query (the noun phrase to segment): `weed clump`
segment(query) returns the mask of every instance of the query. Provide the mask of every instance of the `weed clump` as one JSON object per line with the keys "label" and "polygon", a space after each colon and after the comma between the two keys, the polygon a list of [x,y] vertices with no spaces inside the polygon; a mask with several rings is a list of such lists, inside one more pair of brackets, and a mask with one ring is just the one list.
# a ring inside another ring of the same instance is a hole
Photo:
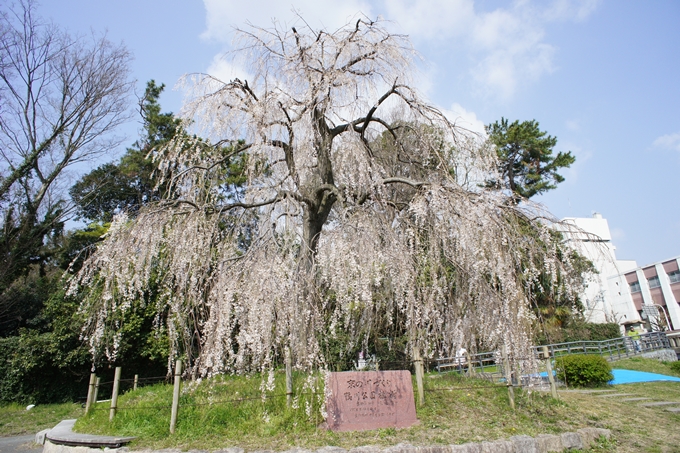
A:
{"label": "weed clump", "polygon": [[564,380],[567,385],[579,387],[592,387],[606,384],[613,379],[613,375],[611,371],[611,366],[603,357],[595,355],[569,355],[560,358],[557,362],[557,373],[558,377]]}

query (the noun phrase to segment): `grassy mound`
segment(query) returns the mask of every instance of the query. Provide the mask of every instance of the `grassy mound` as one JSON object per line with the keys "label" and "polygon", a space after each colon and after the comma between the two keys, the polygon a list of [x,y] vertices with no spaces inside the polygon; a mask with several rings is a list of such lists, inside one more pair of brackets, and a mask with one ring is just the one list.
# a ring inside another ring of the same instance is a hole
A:
{"label": "grassy mound", "polygon": [[[510,410],[506,389],[478,379],[464,378],[455,373],[425,375],[426,402],[416,410],[420,424],[407,429],[386,429],[365,432],[335,433],[317,427],[322,421],[314,389],[304,385],[307,376],[295,375],[296,404],[289,408],[286,404],[283,373],[277,373],[267,398],[262,399],[261,376],[228,376],[185,386],[181,397],[177,430],[173,436],[169,434],[170,409],[173,386],[159,384],[124,393],[119,399],[119,411],[112,423],[108,422],[109,402],[99,403],[90,415],[84,416],[79,404],[38,406],[31,411],[16,405],[0,406],[0,436],[30,433],[53,426],[62,419],[79,417],[76,430],[90,433],[138,436],[131,449],[170,448],[212,450],[234,446],[242,447],[248,451],[268,449],[282,452],[294,446],[312,449],[329,444],[348,448],[364,445],[392,445],[407,441],[415,445],[454,444],[500,439],[520,434],[560,433],[590,426],[612,429],[615,441],[591,450],[601,452],[675,452],[680,444],[680,415],[667,412],[662,408],[635,406],[618,398],[600,398],[593,394],[561,391],[559,401],[539,392],[516,391],[517,411]],[[616,386],[614,390],[665,401],[680,401],[680,383],[657,382]],[[630,364],[618,362],[614,365],[643,371],[664,372],[658,367],[669,365],[635,358]]]}
{"label": "grassy mound", "polygon": [[295,396],[290,407],[286,404],[284,373],[275,374],[273,385],[263,396],[261,389],[264,380],[259,376],[226,376],[185,386],[182,391],[177,428],[174,435],[168,434],[173,386],[161,384],[143,388],[122,395],[118,402],[119,411],[112,423],[108,421],[109,409],[107,403],[100,403],[89,416],[80,418],[76,426],[77,431],[114,435],[138,436],[137,447],[164,448],[169,447],[214,449],[237,445],[248,450],[263,449],[284,450],[293,446],[312,448],[328,445],[336,445],[348,448],[367,444],[390,445],[402,442],[425,445],[432,444],[450,444],[510,437],[519,434],[557,433],[588,426],[584,420],[572,417],[573,410],[569,404],[541,393],[516,390],[516,412],[510,409],[506,388],[480,379],[463,378],[456,373],[426,375],[426,404],[416,409],[420,424],[407,429],[386,429],[365,432],[335,433],[319,427],[323,422],[320,407],[323,381],[321,377],[294,376]]}

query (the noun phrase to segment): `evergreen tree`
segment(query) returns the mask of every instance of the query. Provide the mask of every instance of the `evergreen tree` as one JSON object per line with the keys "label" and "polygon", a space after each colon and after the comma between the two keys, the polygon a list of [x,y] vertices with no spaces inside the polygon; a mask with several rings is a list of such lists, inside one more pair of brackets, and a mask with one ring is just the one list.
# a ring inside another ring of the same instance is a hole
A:
{"label": "evergreen tree", "polygon": [[527,199],[552,189],[556,188],[556,184],[563,182],[565,178],[557,172],[560,168],[568,168],[575,161],[575,157],[569,152],[559,152],[553,156],[553,149],[557,143],[557,138],[549,135],[539,129],[539,124],[536,120],[509,123],[507,119],[501,118],[500,122],[489,124],[486,128],[490,141],[495,145],[498,158],[498,178],[488,180],[488,185],[497,188],[510,190],[515,202],[519,202],[522,198]]}
{"label": "evergreen tree", "polygon": [[153,176],[156,166],[152,158],[153,152],[173,138],[178,133],[184,133],[179,120],[171,113],[161,113],[159,98],[165,87],[164,84],[157,85],[153,79],[147,85],[144,96],[140,101],[140,110],[144,127],[142,136],[126,153],[117,164],[107,162],[82,177],[70,190],[70,194],[77,207],[77,214],[81,218],[99,222],[110,222],[115,213],[122,210],[133,216],[143,204],[160,199],[162,188],[157,188]]}

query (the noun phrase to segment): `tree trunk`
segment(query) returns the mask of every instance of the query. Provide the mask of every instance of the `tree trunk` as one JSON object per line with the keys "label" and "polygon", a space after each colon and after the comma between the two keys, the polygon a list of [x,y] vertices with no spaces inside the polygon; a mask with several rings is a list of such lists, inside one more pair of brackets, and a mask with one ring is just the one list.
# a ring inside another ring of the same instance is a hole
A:
{"label": "tree trunk", "polygon": [[337,198],[335,193],[329,189],[322,189],[322,186],[334,186],[334,178],[332,164],[330,156],[332,148],[333,136],[326,122],[323,109],[315,108],[313,114],[316,136],[314,145],[317,152],[317,167],[315,180],[321,183],[310,188],[310,200],[305,207],[303,217],[303,240],[301,256],[303,261],[303,265],[307,270],[311,269],[317,249],[320,236],[323,226],[326,222],[333,206]]}
{"label": "tree trunk", "polygon": [[303,265],[307,270],[311,269],[318,246],[319,241],[323,226],[326,222],[336,199],[335,195],[325,191],[318,204],[308,205],[305,207],[303,217],[303,241],[301,254]]}

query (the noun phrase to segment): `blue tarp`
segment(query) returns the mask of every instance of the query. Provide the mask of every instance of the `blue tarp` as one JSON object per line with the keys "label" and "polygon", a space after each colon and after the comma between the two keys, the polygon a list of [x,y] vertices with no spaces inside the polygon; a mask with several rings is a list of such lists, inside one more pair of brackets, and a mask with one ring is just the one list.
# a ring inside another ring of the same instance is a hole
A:
{"label": "blue tarp", "polygon": [[620,384],[624,384],[644,382],[661,381],[671,381],[680,382],[680,378],[676,377],[654,373],[637,371],[622,369],[613,369],[612,372],[614,379],[608,383],[615,385]]}
{"label": "blue tarp", "polygon": [[[621,384],[638,383],[642,382],[665,381],[669,381],[680,382],[680,378],[676,377],[654,373],[637,371],[622,369],[613,369],[612,372],[614,379],[608,383],[614,385]],[[541,372],[540,376],[545,378],[548,374],[545,372]],[[553,372],[554,376],[556,373],[554,370]]]}

